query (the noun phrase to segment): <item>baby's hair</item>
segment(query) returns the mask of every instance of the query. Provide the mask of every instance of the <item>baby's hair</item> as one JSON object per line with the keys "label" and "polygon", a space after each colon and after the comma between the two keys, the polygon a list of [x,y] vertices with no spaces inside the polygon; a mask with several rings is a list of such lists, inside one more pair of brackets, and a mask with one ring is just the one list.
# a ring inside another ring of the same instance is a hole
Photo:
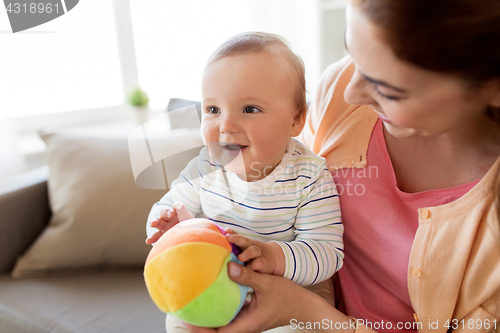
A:
{"label": "baby's hair", "polygon": [[222,58],[230,56],[244,53],[266,51],[277,51],[286,59],[293,70],[296,77],[294,86],[295,90],[293,97],[299,116],[307,111],[306,94],[305,77],[305,69],[304,64],[301,58],[293,52],[291,47],[287,40],[280,36],[275,34],[262,32],[245,32],[234,36],[225,41],[216,49],[207,62],[206,67]]}

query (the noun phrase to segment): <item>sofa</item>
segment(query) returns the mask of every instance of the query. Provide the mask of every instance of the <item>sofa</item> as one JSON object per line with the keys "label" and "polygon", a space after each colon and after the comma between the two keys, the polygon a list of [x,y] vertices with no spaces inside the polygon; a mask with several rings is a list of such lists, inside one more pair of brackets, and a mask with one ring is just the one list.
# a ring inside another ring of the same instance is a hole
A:
{"label": "sofa", "polygon": [[151,207],[168,189],[168,185],[202,146],[199,129],[194,121],[192,128],[181,128],[183,121],[179,120],[172,130],[147,130],[162,122],[152,119],[125,136],[106,136],[68,131],[52,131],[40,133],[47,146],[47,166],[29,171],[19,177],[0,193],[0,333],[30,333],[49,332],[60,333],[165,332],[165,316],[150,299],[143,278],[143,266],[150,247],[144,243],[146,218]]}

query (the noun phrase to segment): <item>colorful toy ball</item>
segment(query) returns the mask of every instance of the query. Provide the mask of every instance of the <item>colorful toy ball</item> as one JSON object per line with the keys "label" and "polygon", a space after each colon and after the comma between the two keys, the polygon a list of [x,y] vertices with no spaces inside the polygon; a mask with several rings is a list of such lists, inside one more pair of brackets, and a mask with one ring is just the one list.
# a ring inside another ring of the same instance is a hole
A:
{"label": "colorful toy ball", "polygon": [[153,247],[146,260],[144,275],[147,288],[152,299],[161,310],[184,321],[193,325],[205,327],[218,327],[227,325],[236,315],[243,305],[248,291],[248,287],[239,285],[230,279],[227,272],[227,265],[229,261],[238,261],[239,249],[225,239],[225,231],[212,222],[206,219],[191,219],[180,223],[166,232]]}

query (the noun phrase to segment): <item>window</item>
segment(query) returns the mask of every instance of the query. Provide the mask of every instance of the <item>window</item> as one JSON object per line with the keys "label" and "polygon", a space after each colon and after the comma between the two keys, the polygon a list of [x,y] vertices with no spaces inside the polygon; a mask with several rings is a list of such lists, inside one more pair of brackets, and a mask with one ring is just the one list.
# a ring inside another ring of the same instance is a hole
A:
{"label": "window", "polygon": [[108,0],[87,0],[79,2],[75,8],[59,18],[23,32],[12,34],[6,11],[0,8],[0,43],[2,50],[0,57],[0,90],[2,94],[0,101],[0,112],[7,112],[12,118],[75,110],[82,110],[114,106],[123,104],[124,100],[123,88],[112,1]]}
{"label": "window", "polygon": [[291,43],[293,50],[303,58],[306,66],[306,77],[309,88],[313,88],[320,74],[319,19],[319,12],[315,1],[291,0],[180,0],[130,0],[135,47],[140,86],[150,95],[150,105],[154,108],[164,108],[172,97],[200,100],[201,96],[200,87],[203,68],[211,53],[226,39],[238,33],[246,31],[265,31],[282,35]]}
{"label": "window", "polygon": [[74,9],[59,18],[23,32],[12,34],[6,11],[0,9],[0,41],[2,48],[0,59],[0,90],[2,94],[0,101],[0,117],[11,116],[21,133],[29,133],[44,127],[84,125],[99,122],[120,120],[127,117],[127,94],[139,84],[149,95],[151,108],[163,109],[171,97],[200,99],[200,79],[205,62],[216,47],[227,38],[239,32],[253,30],[273,32],[285,36],[305,62],[308,91],[313,93],[321,71],[321,1],[301,0],[147,0],[81,0]]}

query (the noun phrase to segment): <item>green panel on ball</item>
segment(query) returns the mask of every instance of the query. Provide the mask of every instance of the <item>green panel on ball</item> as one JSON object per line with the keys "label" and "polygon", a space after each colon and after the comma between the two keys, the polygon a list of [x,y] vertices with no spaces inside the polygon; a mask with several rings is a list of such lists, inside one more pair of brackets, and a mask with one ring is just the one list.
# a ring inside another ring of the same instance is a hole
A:
{"label": "green panel on ball", "polygon": [[197,326],[208,327],[218,327],[227,325],[234,316],[240,304],[241,293],[237,284],[229,278],[227,271],[227,265],[231,258],[229,255],[225,261],[218,277],[205,291],[196,298],[181,309],[171,314],[186,322]]}

